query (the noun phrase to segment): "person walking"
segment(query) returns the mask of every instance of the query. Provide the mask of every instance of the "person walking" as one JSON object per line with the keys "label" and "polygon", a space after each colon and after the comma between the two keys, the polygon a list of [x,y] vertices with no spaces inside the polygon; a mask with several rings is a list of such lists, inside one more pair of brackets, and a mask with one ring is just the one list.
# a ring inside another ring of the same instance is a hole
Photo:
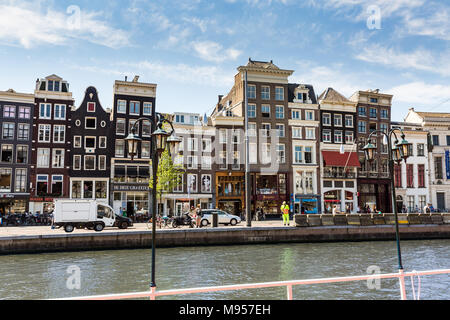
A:
{"label": "person walking", "polygon": [[198,204],[196,210],[196,226],[197,228],[201,228],[201,220],[202,216],[201,211],[201,206],[202,205]]}
{"label": "person walking", "polygon": [[289,207],[286,203],[285,201],[284,201],[281,207],[281,209],[283,221],[284,226],[290,226],[289,216],[290,212],[290,208]]}

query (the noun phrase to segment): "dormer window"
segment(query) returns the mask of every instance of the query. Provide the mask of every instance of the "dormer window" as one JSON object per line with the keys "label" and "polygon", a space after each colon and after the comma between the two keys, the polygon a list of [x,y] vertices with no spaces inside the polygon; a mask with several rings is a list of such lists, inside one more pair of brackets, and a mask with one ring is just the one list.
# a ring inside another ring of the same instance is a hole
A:
{"label": "dormer window", "polygon": [[179,123],[184,123],[184,115],[176,115],[176,122]]}
{"label": "dormer window", "polygon": [[48,91],[52,91],[59,92],[60,90],[60,81],[50,80],[48,80],[47,89]]}

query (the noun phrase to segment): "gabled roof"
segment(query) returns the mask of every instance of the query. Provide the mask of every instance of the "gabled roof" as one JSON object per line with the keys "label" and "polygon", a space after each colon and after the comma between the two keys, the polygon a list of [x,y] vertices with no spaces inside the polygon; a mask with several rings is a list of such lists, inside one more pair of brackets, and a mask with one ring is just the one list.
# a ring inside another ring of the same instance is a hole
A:
{"label": "gabled roof", "polygon": [[268,69],[272,69],[279,70],[279,66],[278,68],[275,64],[274,66],[272,59],[270,62],[258,61],[256,61],[249,59],[247,66],[248,67],[255,67]]}
{"label": "gabled roof", "polygon": [[349,100],[344,96],[332,88],[329,87],[329,88],[322,93],[318,98],[319,102],[323,100],[335,102],[342,102],[349,103],[353,103],[353,102]]}
{"label": "gabled roof", "polygon": [[47,79],[59,80],[63,80],[62,78],[54,74],[50,75],[44,78]]}
{"label": "gabled roof", "polygon": [[416,111],[416,114],[423,118],[450,118],[450,113],[431,112],[420,112]]}

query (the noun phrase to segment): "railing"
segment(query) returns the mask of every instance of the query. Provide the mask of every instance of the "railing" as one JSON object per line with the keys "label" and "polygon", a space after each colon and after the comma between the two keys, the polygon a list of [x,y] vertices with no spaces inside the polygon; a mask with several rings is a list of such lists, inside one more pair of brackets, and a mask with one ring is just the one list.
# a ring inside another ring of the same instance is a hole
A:
{"label": "railing", "polygon": [[323,175],[324,178],[335,178],[350,179],[354,179],[356,178],[356,174],[354,173],[340,173],[334,172],[336,173],[330,172],[324,172]]}
{"label": "railing", "polygon": [[[411,277],[411,281],[414,289],[414,277],[429,275],[450,274],[450,269],[443,269],[439,270],[405,272],[399,269],[399,273],[379,274],[357,276],[311,279],[307,280],[296,280],[248,284],[244,284],[221,286],[193,288],[167,290],[157,291],[154,287],[150,291],[140,292],[90,296],[56,299],[57,300],[113,300],[126,299],[149,298],[154,301],[157,297],[199,293],[240,290],[266,288],[279,287],[285,287],[287,294],[287,300],[293,300],[293,286],[300,285],[306,285],[344,282],[398,278],[399,279],[401,300],[407,300],[405,282],[405,277]],[[420,287],[417,293],[417,300],[420,300]],[[413,297],[416,298],[416,293],[413,289]]]}
{"label": "railing", "polygon": [[389,178],[389,173],[385,172],[375,172],[359,171],[358,174],[358,178]]}

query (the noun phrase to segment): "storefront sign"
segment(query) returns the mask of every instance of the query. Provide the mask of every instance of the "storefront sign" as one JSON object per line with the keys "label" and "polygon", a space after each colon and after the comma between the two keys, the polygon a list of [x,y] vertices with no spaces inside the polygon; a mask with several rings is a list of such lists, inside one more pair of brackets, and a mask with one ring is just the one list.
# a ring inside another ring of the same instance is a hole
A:
{"label": "storefront sign", "polygon": [[53,202],[54,199],[52,198],[32,198],[34,197],[30,198],[30,202]]}
{"label": "storefront sign", "polygon": [[144,185],[113,185],[113,191],[148,191],[150,190],[148,186]]}
{"label": "storefront sign", "polygon": [[0,194],[0,198],[13,198],[16,197],[12,194]]}

